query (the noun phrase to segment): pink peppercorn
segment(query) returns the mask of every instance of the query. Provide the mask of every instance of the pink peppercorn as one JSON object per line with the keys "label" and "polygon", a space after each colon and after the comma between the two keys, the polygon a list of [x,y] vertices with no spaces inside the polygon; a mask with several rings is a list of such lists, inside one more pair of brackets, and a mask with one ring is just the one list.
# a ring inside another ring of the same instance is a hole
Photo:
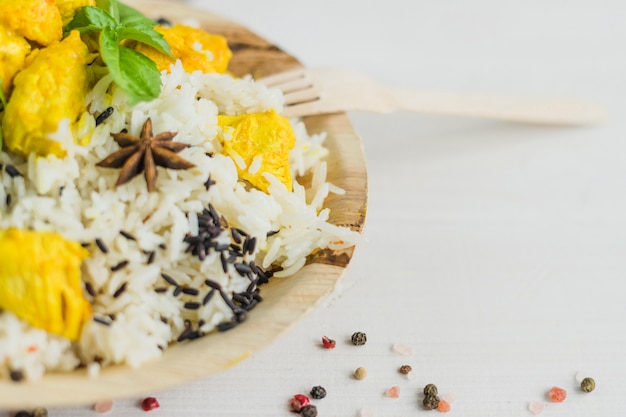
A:
{"label": "pink peppercorn", "polygon": [[310,404],[310,400],[309,399],[306,395],[301,394],[297,394],[291,399],[290,403],[291,409],[295,412],[300,413],[302,409]]}
{"label": "pink peppercorn", "polygon": [[323,347],[327,349],[331,349],[335,348],[336,344],[336,341],[327,337],[328,336],[323,336],[322,339],[322,343]]}
{"label": "pink peppercorn", "polygon": [[556,386],[551,388],[548,394],[549,397],[551,401],[556,402],[563,402],[566,398],[567,394],[566,390]]}
{"label": "pink peppercorn", "polygon": [[153,397],[148,397],[144,399],[143,399],[141,403],[141,406],[144,411],[150,411],[152,410],[160,407],[160,405],[157,399]]}

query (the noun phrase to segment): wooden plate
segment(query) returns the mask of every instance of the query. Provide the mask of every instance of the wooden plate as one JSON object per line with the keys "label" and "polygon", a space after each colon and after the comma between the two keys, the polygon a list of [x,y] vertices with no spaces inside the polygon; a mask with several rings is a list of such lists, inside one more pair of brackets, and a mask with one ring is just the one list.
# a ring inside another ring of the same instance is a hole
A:
{"label": "wooden plate", "polygon": [[[186,344],[174,346],[167,350],[162,358],[134,369],[122,365],[104,369],[98,378],[89,378],[84,370],[67,373],[47,374],[41,381],[20,383],[0,381],[0,408],[25,408],[86,403],[108,398],[118,398],[152,392],[222,371],[244,360],[252,354],[268,345],[290,329],[332,291],[344,273],[353,253],[353,249],[342,251],[322,251],[310,257],[307,265],[296,275],[284,279],[276,278],[260,289],[264,300],[252,312],[246,322],[230,331],[210,335]],[[346,190],[346,195],[328,197],[325,205],[331,208],[331,222],[360,232],[363,228],[367,205],[367,177],[364,156],[360,140],[344,113],[306,118],[305,123],[311,133],[324,131],[328,133],[326,144],[331,151],[328,161],[328,180]],[[135,0],[127,2],[152,17],[166,17],[174,22],[189,18],[196,19],[207,31],[225,35],[234,53],[230,69],[236,75],[250,74],[257,77],[300,66],[296,59],[238,24],[184,5],[161,1]]]}

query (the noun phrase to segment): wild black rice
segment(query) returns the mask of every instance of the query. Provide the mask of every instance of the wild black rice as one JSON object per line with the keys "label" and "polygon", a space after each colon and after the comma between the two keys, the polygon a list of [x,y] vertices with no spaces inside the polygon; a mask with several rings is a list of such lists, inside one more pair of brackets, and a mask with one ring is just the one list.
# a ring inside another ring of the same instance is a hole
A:
{"label": "wild black rice", "polygon": [[211,186],[216,184],[216,182],[211,179],[211,176],[210,173],[207,179],[204,184],[206,191],[208,191],[211,187]]}
{"label": "wild black rice", "polygon": [[114,293],[112,297],[117,298],[123,294],[127,288],[128,282],[124,282]]}
{"label": "wild black rice", "polygon": [[185,294],[195,296],[199,294],[199,290],[195,288],[188,288],[188,287],[182,289],[182,293]]}
{"label": "wild black rice", "polygon": [[176,286],[172,294],[173,294],[174,297],[178,297],[182,292],[182,287],[178,286]]}
{"label": "wild black rice", "polygon": [[14,165],[8,164],[5,166],[5,170],[10,177],[13,178],[18,177],[22,177],[23,175]]}
{"label": "wild black rice", "polygon": [[95,241],[96,244],[101,251],[105,254],[106,254],[110,251],[109,250],[108,248],[100,238],[96,238]]}
{"label": "wild black rice", "polygon": [[155,251],[151,251],[147,253],[148,257],[146,263],[149,265],[153,263],[155,258],[156,253]]}
{"label": "wild black rice", "polygon": [[204,297],[202,301],[202,304],[203,306],[207,304],[211,300],[214,295],[216,290],[214,289],[213,289],[207,293]]}
{"label": "wild black rice", "polygon": [[118,271],[126,267],[129,263],[129,261],[128,260],[124,260],[115,265],[110,268],[111,271],[114,272]]}
{"label": "wild black rice", "polygon": [[6,206],[10,206],[12,202],[12,195],[9,193],[7,193],[5,201],[6,205]]}
{"label": "wild black rice", "polygon": [[111,322],[110,321],[98,316],[93,316],[93,320],[98,323],[102,324],[106,326],[110,326]]}
{"label": "wild black rice", "polygon": [[120,230],[120,235],[121,235],[127,239],[129,240],[136,241],[136,238],[131,234],[123,230]]}
{"label": "wild black rice", "polygon": [[164,273],[161,273],[161,276],[165,281],[174,286],[178,286],[177,282],[169,275]]}
{"label": "wild black rice", "polygon": [[159,287],[154,289],[154,291],[157,293],[163,293],[167,292],[167,288],[163,287]]}
{"label": "wild black rice", "polygon": [[96,117],[95,124],[97,126],[104,122],[104,121],[112,115],[114,111],[114,107],[108,107],[108,108],[104,110],[101,114]]}
{"label": "wild black rice", "polygon": [[96,296],[96,292],[93,286],[90,282],[86,281],[85,284],[85,289],[88,294],[92,297],[94,297]]}
{"label": "wild black rice", "polygon": [[201,304],[196,302],[187,302],[182,306],[186,309],[191,310],[196,310],[200,308],[201,306]]}

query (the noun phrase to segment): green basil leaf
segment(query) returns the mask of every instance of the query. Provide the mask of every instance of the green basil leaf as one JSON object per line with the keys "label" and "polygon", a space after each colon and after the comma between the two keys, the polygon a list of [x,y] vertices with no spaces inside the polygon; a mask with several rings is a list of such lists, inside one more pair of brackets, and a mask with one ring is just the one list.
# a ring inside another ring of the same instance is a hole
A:
{"label": "green basil leaf", "polygon": [[82,34],[103,30],[106,27],[114,27],[118,24],[115,21],[107,12],[92,6],[86,6],[79,9],[75,15],[72,21],[68,23],[64,29],[64,33],[67,35],[71,30],[77,30]]}
{"label": "green basil leaf", "polygon": [[167,43],[162,34],[154,30],[152,26],[140,26],[138,27],[121,27],[117,30],[118,38],[121,39],[128,39],[137,41],[146,44],[171,57],[172,56],[169,44]]}
{"label": "green basil leaf", "polygon": [[119,3],[120,23],[128,27],[132,27],[136,25],[140,25],[153,27],[155,25],[155,21],[147,17],[136,9],[123,3]]}
{"label": "green basil leaf", "polygon": [[157,67],[156,63],[144,55],[132,49],[124,47],[120,47],[119,52],[120,59],[124,64],[121,69],[122,74],[126,79],[126,91],[129,95],[130,106],[142,101],[149,101],[155,99],[159,95],[161,87],[161,75]]}
{"label": "green basil leaf", "polygon": [[96,0],[96,6],[101,9],[109,13],[110,17],[114,19],[116,23],[120,23],[120,19],[119,2],[116,0]]}

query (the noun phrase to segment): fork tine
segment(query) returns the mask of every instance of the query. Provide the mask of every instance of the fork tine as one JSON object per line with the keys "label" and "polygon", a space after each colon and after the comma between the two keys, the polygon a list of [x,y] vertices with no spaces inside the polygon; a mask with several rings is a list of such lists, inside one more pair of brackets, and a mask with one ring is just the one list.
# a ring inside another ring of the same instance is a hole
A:
{"label": "fork tine", "polygon": [[284,105],[289,106],[314,101],[320,98],[321,89],[319,87],[312,85],[305,89],[293,91],[288,93],[284,94]]}
{"label": "fork tine", "polygon": [[256,80],[258,82],[264,84],[269,87],[274,87],[284,83],[300,79],[307,78],[307,71],[303,68],[298,68],[300,69],[291,70],[267,76]]}

